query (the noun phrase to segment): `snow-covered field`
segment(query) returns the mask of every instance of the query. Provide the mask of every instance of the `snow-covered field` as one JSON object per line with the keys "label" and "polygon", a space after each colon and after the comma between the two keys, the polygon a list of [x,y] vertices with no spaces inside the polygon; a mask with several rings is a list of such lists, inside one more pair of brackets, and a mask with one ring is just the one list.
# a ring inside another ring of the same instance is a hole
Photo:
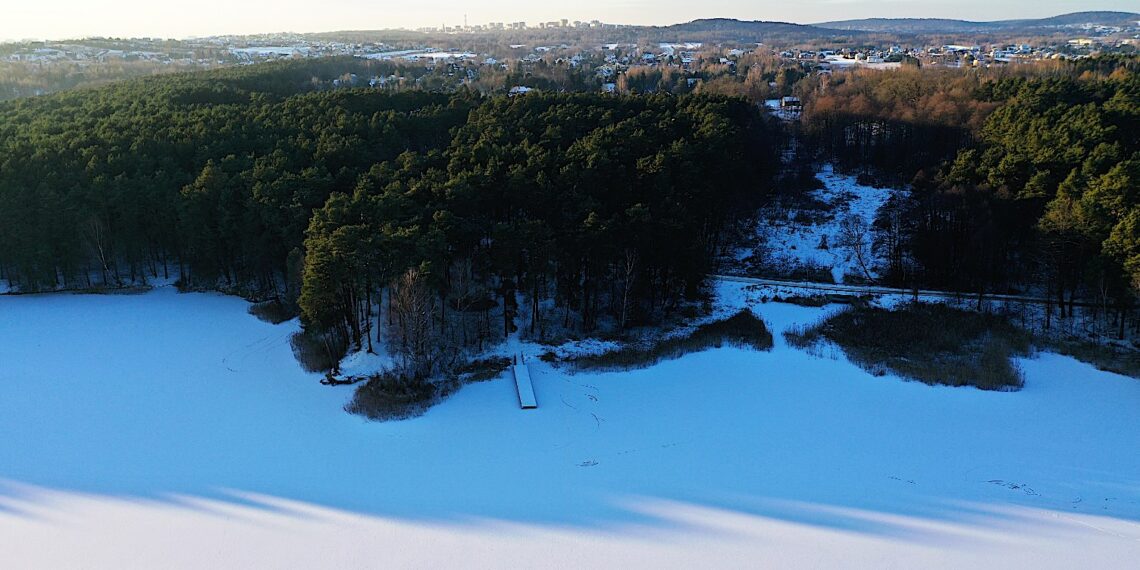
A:
{"label": "snow-covered field", "polygon": [[[782,267],[815,266],[829,270],[835,283],[842,283],[847,274],[859,274],[861,270],[848,249],[841,247],[840,221],[849,216],[858,216],[869,226],[874,222],[876,214],[891,196],[902,191],[859,184],[856,177],[835,172],[831,165],[825,165],[817,176],[824,186],[810,193],[811,197],[826,205],[828,209],[807,211],[791,208],[766,211],[757,230],[763,245],[762,257],[773,265]],[[812,223],[801,219],[806,213],[806,217],[826,215],[830,218],[820,223]],[[880,265],[884,261],[871,253],[870,265]],[[742,255],[751,255],[753,251],[743,251]],[[869,244],[872,237],[868,230],[867,239]]]}
{"label": "snow-covered field", "polygon": [[414,61],[420,59],[444,60],[453,59],[468,59],[475,58],[477,54],[470,52],[441,52],[429,50],[400,50],[369,54],[362,56],[369,59],[377,59],[386,60],[396,58],[400,58]]}
{"label": "snow-covered field", "polygon": [[304,55],[309,53],[311,48],[307,46],[260,46],[258,47],[236,48],[229,49],[233,53],[261,56],[277,55],[282,56],[288,56],[297,53]]}
{"label": "snow-covered field", "polygon": [[[633,372],[571,375],[535,362],[537,410],[521,412],[509,378],[469,385],[422,417],[402,422],[367,423],[340,410],[352,388],[322,386],[294,362],[286,340],[296,324],[270,326],[247,315],[240,299],[162,289],[142,295],[0,296],[0,566],[7,568],[621,567],[752,568],[1134,568],[1140,552],[1140,381],[1100,372],[1067,358],[1047,354],[1023,362],[1027,387],[1016,394],[938,387],[871,376],[841,359],[816,358],[783,345],[763,354],[725,347]],[[834,311],[770,303],[753,307],[778,331]],[[721,283],[721,311],[750,302],[742,284]]]}

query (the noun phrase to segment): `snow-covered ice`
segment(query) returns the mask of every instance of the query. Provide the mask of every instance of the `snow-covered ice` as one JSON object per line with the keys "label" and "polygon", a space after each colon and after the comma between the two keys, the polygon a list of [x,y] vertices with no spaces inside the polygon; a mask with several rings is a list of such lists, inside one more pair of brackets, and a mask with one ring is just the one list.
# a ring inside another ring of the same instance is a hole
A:
{"label": "snow-covered ice", "polygon": [[[353,388],[324,386],[296,365],[286,340],[297,324],[269,325],[248,315],[243,300],[214,294],[179,294],[164,288],[142,295],[0,296],[0,566],[15,568],[611,567],[1130,568],[1140,556],[1140,383],[1050,353],[1021,362],[1028,380],[1022,392],[1006,393],[938,387],[870,375],[842,359],[818,358],[787,347],[779,335],[770,353],[721,348],[625,373],[573,374],[531,361],[539,409],[520,412],[511,376],[467,386],[419,419],[373,424],[341,411]],[[834,309],[767,303],[752,306],[776,331],[815,320]],[[721,311],[752,303],[745,284],[721,283]]]}

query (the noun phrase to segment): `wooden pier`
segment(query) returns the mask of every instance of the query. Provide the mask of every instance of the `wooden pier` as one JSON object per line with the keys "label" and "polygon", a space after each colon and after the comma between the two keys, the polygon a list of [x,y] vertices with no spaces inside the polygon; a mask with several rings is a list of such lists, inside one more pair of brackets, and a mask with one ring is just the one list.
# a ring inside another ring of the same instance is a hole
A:
{"label": "wooden pier", "polygon": [[534,392],[530,374],[529,367],[526,363],[521,361],[513,366],[513,370],[520,406],[523,409],[532,409],[537,408],[537,403]]}

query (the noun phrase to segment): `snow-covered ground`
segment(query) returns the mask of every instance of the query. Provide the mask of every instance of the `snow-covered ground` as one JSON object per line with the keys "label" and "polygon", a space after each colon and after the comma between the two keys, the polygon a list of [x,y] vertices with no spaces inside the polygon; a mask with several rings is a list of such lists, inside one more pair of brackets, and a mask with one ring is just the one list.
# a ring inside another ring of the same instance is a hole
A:
{"label": "snow-covered ground", "polygon": [[[168,271],[164,274],[157,275],[143,274],[140,278],[133,281],[123,278],[116,287],[113,280],[104,281],[103,276],[97,271],[91,272],[86,280],[73,280],[67,283],[60,283],[54,289],[50,287],[42,287],[39,291],[52,291],[57,292],[76,291],[88,288],[93,289],[102,288],[110,292],[116,291],[121,292],[148,289],[154,287],[169,287],[174,285],[180,278],[176,268],[172,271]],[[21,290],[5,279],[0,279],[0,295],[21,294]]]}
{"label": "snow-covered ground", "polygon": [[[1140,557],[1140,381],[1097,371],[1070,359],[1048,354],[1022,362],[1027,386],[1016,394],[940,387],[870,375],[843,360],[814,357],[786,346],[779,334],[773,351],[713,350],[633,372],[571,375],[536,361],[532,366],[539,409],[520,412],[510,378],[469,385],[422,417],[400,422],[369,423],[340,410],[352,388],[322,386],[294,362],[287,341],[296,324],[268,325],[248,315],[243,300],[212,294],[179,294],[165,287],[142,295],[0,296],[0,566],[15,568],[208,568],[421,567],[1133,568]],[[755,303],[745,284],[721,283],[719,312],[750,304],[777,332],[837,309]]]}
{"label": "snow-covered ground", "polygon": [[[763,212],[757,232],[762,244],[761,256],[767,265],[786,268],[812,266],[828,270],[836,283],[842,283],[846,274],[860,274],[861,270],[849,250],[841,247],[840,222],[847,216],[858,216],[870,227],[878,211],[891,196],[902,191],[859,184],[855,177],[835,172],[831,165],[825,165],[817,176],[824,186],[808,194],[827,209],[802,210],[794,208],[773,208]],[[884,262],[872,253],[869,265],[876,266]],[[745,257],[753,254],[753,250],[743,250],[739,256]],[[868,241],[873,238],[869,230],[866,236]],[[869,267],[870,272],[874,275],[874,267]]]}
{"label": "snow-covered ground", "polygon": [[900,62],[888,62],[876,60],[865,60],[847,59],[839,55],[833,55],[826,58],[825,62],[834,67],[844,68],[847,67],[857,67],[882,70],[896,69],[902,66]]}
{"label": "snow-covered ground", "polygon": [[302,55],[306,55],[310,52],[311,48],[307,46],[261,46],[257,47],[237,48],[230,48],[231,53],[261,56],[277,55],[280,56],[288,56],[297,53]]}
{"label": "snow-covered ground", "polygon": [[432,50],[400,50],[396,51],[368,54],[363,57],[370,59],[378,59],[387,60],[395,58],[400,58],[414,61],[421,59],[443,60],[454,59],[471,59],[477,57],[477,54],[470,52],[440,52]]}
{"label": "snow-covered ground", "polygon": [[771,99],[769,100],[765,100],[765,106],[768,111],[779,119],[790,121],[798,120],[800,118],[802,109],[798,108],[785,108],[781,106],[781,99]]}

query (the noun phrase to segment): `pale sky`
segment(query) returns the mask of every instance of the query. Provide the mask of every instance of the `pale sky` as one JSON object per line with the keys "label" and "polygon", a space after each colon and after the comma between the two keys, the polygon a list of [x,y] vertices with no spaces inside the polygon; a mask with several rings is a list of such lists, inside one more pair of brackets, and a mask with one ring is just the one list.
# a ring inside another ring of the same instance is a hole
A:
{"label": "pale sky", "polygon": [[1084,10],[1140,11],[1140,0],[755,0],[579,0],[564,3],[539,0],[406,0],[402,2],[355,0],[67,0],[0,0],[0,40],[27,39],[60,39],[93,36],[182,38],[194,36],[292,31],[311,32],[356,29],[408,28],[462,24],[465,13],[470,24],[523,21],[534,23],[561,19],[590,21],[596,19],[611,23],[663,25],[713,17],[810,23],[829,20],[874,17],[932,17],[983,20],[1043,17]]}

